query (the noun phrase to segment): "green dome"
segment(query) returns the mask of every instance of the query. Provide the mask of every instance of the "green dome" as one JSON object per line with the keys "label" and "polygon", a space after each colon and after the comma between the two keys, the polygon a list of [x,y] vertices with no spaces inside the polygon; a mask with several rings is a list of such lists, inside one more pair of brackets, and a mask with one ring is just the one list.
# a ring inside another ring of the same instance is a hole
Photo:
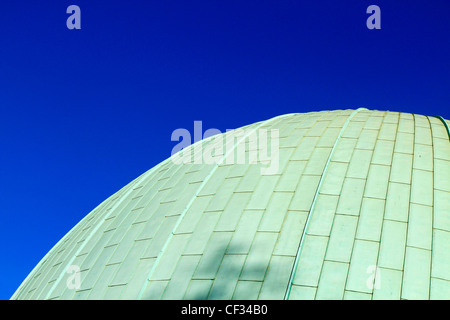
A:
{"label": "green dome", "polygon": [[[250,138],[258,130],[273,130],[277,145],[278,163],[275,172],[265,173],[268,162],[231,163],[225,160],[227,154],[216,153],[217,163],[195,163],[173,161],[181,152],[164,161],[131,182],[106,200],[84,218],[53,247],[18,288],[11,299],[450,299],[450,147],[447,121],[441,118],[405,113],[359,109],[315,112],[285,115],[244,127],[244,133],[227,152],[243,149],[248,160],[255,147]],[[216,135],[194,145],[206,148],[214,142]],[[73,283],[74,276],[79,278],[78,286]],[[190,152],[193,146],[181,151]]]}

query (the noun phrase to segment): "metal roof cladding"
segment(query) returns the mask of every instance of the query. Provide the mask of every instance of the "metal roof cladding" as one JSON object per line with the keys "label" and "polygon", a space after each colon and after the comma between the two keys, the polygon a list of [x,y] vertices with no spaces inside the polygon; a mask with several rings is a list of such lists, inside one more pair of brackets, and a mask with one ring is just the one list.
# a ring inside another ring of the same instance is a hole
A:
{"label": "metal roof cladding", "polygon": [[[12,299],[450,299],[450,147],[447,120],[415,114],[361,109],[355,110],[338,110],[285,115],[244,127],[248,133],[233,145],[231,152],[246,144],[246,155],[251,151],[247,137],[261,129],[278,130],[279,154],[278,171],[274,174],[260,174],[264,163],[230,164],[224,161],[225,153],[216,164],[177,163],[169,158],[134,180],[106,200],[84,218],[53,247],[18,288]],[[68,270],[74,266],[78,267],[79,286],[69,285],[71,274]]]}

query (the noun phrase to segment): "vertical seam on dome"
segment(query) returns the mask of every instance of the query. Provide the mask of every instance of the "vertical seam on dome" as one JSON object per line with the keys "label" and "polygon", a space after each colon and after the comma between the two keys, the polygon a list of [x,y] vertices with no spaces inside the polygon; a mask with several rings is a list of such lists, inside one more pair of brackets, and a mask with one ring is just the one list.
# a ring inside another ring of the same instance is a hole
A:
{"label": "vertical seam on dome", "polygon": [[[432,203],[431,226],[431,233],[430,256],[430,267],[429,274],[428,295],[428,299],[431,299],[432,279],[433,252],[434,225],[435,205],[435,196],[434,198],[435,192],[435,168],[434,145],[434,138],[433,133],[432,124],[428,116],[427,117],[430,126],[431,138],[431,147],[433,156],[432,171],[433,172],[432,177],[433,184],[432,193]],[[449,141],[450,139],[449,128],[443,118],[439,116],[437,116],[444,124],[446,128],[449,135]]]}
{"label": "vertical seam on dome", "polygon": [[298,266],[299,260],[303,246],[304,241],[308,228],[311,218],[313,214],[319,193],[330,163],[340,139],[351,120],[358,112],[364,110],[368,110],[365,108],[359,108],[352,112],[346,121],[341,129],[337,138],[336,139],[326,163],[320,179],[308,214],[300,241],[295,258],[288,283],[284,298],[285,301],[289,299],[294,279],[296,274],[296,270]]}
{"label": "vertical seam on dome", "polygon": [[154,172],[166,163],[171,158],[169,158],[157,165],[153,168],[144,173],[141,177],[134,180],[130,182],[131,186],[121,197],[109,211],[105,216],[93,229],[90,233],[85,239],[76,252],[72,257],[56,280],[51,288],[48,292],[44,299],[46,300],[49,299],[54,290],[60,282],[63,277],[66,273],[66,271],[76,258],[79,253],[89,241],[96,232],[104,222],[115,210],[134,190],[133,186],[140,182],[145,180]]}
{"label": "vertical seam on dome", "polygon": [[[397,122],[396,130],[394,139],[394,143],[390,160],[388,182],[384,202],[383,209],[383,213],[380,230],[379,237],[378,246],[376,256],[375,265],[374,276],[372,284],[375,285],[379,279],[377,278],[380,267],[378,266],[381,249],[382,239],[385,221],[394,221],[385,218],[388,197],[390,186],[390,182],[392,171],[393,160],[394,160],[395,147],[397,143],[398,136],[400,123],[400,112]],[[379,139],[379,135],[381,131],[382,125],[381,125],[374,148],[373,153],[375,153],[376,145]],[[373,300],[375,286],[373,286],[370,292],[371,300]],[[409,204],[408,207],[408,215],[406,223],[406,228],[408,227],[409,211]],[[385,120],[390,111],[386,111],[384,118]],[[405,240],[405,247],[404,249],[406,253],[406,237]],[[368,176],[367,175],[365,187],[367,184]],[[411,192],[411,180],[410,179],[410,194]],[[404,262],[405,258],[403,258],[403,268],[404,266]],[[412,114],[414,121],[415,122],[414,114]],[[414,128],[414,136],[415,134],[415,126]],[[414,147],[414,139],[413,141],[413,149]],[[348,278],[347,276],[346,283],[347,283]],[[411,178],[412,180],[412,172],[411,174]],[[403,270],[402,273],[403,278]],[[353,248],[352,253],[353,255]],[[406,232],[407,235],[407,229]]]}
{"label": "vertical seam on dome", "polygon": [[[443,117],[438,115],[439,116],[434,116],[437,118],[443,123],[446,129],[449,139],[450,141],[450,131],[449,127],[447,123]],[[428,120],[430,123],[430,130],[431,128],[431,123],[428,116],[427,115]]]}
{"label": "vertical seam on dome", "polygon": [[290,115],[283,115],[279,116],[263,121],[258,125],[250,132],[245,135],[234,144],[232,150],[227,151],[218,163],[213,167],[208,175],[203,181],[181,214],[172,230],[159,253],[146,279],[144,284],[139,292],[137,299],[141,300],[144,293],[150,280],[158,265],[175,232],[184,217],[186,213],[190,208],[196,198],[203,188],[208,182],[211,177],[217,169],[229,155],[232,152],[234,152],[235,148],[244,140],[263,126],[278,119],[290,116],[293,116],[289,114]]}
{"label": "vertical seam on dome", "polygon": [[[354,250],[356,238],[358,230],[360,215],[364,200],[364,196],[367,185],[367,182],[374,155],[377,142],[379,138],[382,127],[388,113],[386,110],[383,117],[383,120],[380,124],[380,126],[377,131],[376,139],[372,150],[370,162],[368,167],[362,194],[361,202],[359,208],[359,213],[356,217],[356,221],[355,234],[353,240],[352,247],[348,263],[346,262],[337,261],[336,262],[349,264],[346,273],[346,277],[344,285],[343,296],[345,295],[345,289],[347,285],[349,270],[350,272],[350,266]],[[321,269],[319,273],[318,280],[317,289],[314,296],[316,299],[317,295],[318,289],[320,285],[320,281],[325,261],[329,246],[331,234],[333,230],[334,222],[336,218],[336,212],[333,216],[333,220],[330,229],[330,234],[327,242],[324,256],[324,260]],[[358,141],[357,140],[355,147],[352,152],[352,156],[349,161],[347,168],[345,178],[347,175]],[[398,130],[398,126],[400,117],[397,121],[397,128]],[[370,117],[370,115],[366,122],[366,124]],[[339,207],[339,199],[337,205]],[[386,193],[389,191],[386,189]],[[396,134],[397,137],[397,130]],[[392,157],[391,162],[392,164]]]}
{"label": "vertical seam on dome", "polygon": [[[405,245],[403,253],[403,263],[401,273],[401,282],[399,294],[399,299],[401,299],[403,291],[405,275],[406,257],[408,245],[408,233],[410,225],[411,207],[412,202],[411,201],[411,197],[413,189],[413,185],[414,163],[414,154],[416,147],[416,125],[415,116],[416,115],[412,114],[414,123],[413,144],[412,156],[411,171],[411,176],[409,186],[409,192],[408,197],[409,195],[408,214],[406,220],[406,224]],[[378,262],[380,253],[381,245],[381,240],[382,232],[380,235],[380,242],[379,251],[377,259],[377,269],[378,267]],[[372,301],[373,299],[374,290],[372,288]],[[387,199],[386,198],[385,207],[386,208]],[[392,169],[392,162],[391,164],[391,171]],[[431,123],[430,125],[430,131],[431,129]],[[384,216],[383,219],[384,221]]]}
{"label": "vertical seam on dome", "polygon": [[[315,120],[310,126],[305,133],[301,135],[301,137],[293,151],[294,153],[300,148],[305,137],[312,137],[308,135],[316,125],[317,125],[319,121],[328,121],[323,119],[323,118],[327,116],[331,113],[337,113],[335,118],[340,116],[347,110],[328,110],[326,111],[321,111],[325,113]],[[309,120],[309,116],[299,121],[299,125],[303,124],[305,121]],[[237,289],[237,284],[233,291],[232,297],[234,297]],[[257,295],[258,299],[259,299],[261,292],[262,288],[260,288]],[[329,128],[334,119],[329,121],[330,123],[325,130]],[[297,182],[297,187],[302,175],[301,171],[300,173],[299,179]],[[291,205],[293,197],[292,196],[287,207]],[[270,262],[265,274],[265,278],[267,275],[267,271],[270,267]],[[243,264],[244,265],[248,257],[248,253]],[[316,148],[319,141],[319,138],[316,144],[314,148]],[[280,235],[277,236],[277,242],[279,241]],[[261,222],[258,222],[258,229],[259,227]],[[271,200],[273,198],[273,194],[270,197]],[[241,268],[240,274],[242,274],[242,270]],[[312,112],[316,114],[319,112]],[[284,172],[287,171],[285,167]],[[285,223],[286,216],[283,223]],[[252,245],[253,245],[254,240],[253,238]],[[274,255],[272,251],[272,258]],[[284,174],[286,173],[282,173],[282,175]]]}

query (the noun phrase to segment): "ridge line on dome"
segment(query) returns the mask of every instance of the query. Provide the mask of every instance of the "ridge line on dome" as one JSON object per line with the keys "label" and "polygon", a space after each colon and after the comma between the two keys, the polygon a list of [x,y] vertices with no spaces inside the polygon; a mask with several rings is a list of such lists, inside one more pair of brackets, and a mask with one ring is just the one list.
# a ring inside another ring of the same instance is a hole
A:
{"label": "ridge line on dome", "polygon": [[291,116],[290,114],[286,115],[282,115],[275,117],[262,121],[252,130],[240,139],[234,144],[233,148],[226,152],[219,162],[215,164],[215,165],[210,172],[204,179],[194,195],[192,197],[181,214],[159,253],[146,279],[144,284],[138,294],[137,299],[141,300],[144,293],[150,280],[158,265],[164,253],[182,220],[189,209],[200,192],[207,183],[216,170],[223,162],[228,156],[232,151],[233,153],[237,145],[253,133],[264,125],[265,125],[280,118]]}
{"label": "ridge line on dome", "polygon": [[[370,199],[370,196],[365,195],[368,183],[369,177],[370,167],[374,158],[375,150],[378,142],[383,140],[380,138],[380,134],[387,118],[391,111],[386,111],[384,114],[383,119],[378,130],[371,154],[371,158],[364,185],[362,194],[363,196],[360,204],[359,205],[359,213],[356,217],[356,228],[349,259],[349,266],[354,258],[357,237],[358,228],[361,220],[361,214],[363,207],[364,199]],[[390,157],[389,173],[388,180],[388,185],[391,178],[392,170],[391,170],[394,159],[395,150],[395,146],[398,142],[399,126],[401,119],[401,114],[400,112],[395,125],[396,125],[394,141],[393,151]],[[377,269],[375,269],[373,276],[372,288],[370,292],[372,300],[373,299],[375,284],[379,283],[380,279]],[[378,245],[376,256],[376,262],[372,265],[376,267],[374,268],[379,268],[378,263],[380,259],[380,248]],[[386,201],[384,201],[383,206],[383,212],[382,221],[391,221],[385,216],[386,208]],[[349,269],[347,270],[347,276],[345,280],[344,289],[344,296],[348,281]],[[383,233],[383,229],[386,229],[383,222],[380,227],[380,238]],[[389,187],[387,187],[385,192],[385,198],[388,199],[388,191]],[[413,127],[415,128],[415,119],[413,112],[412,115],[414,123]],[[320,274],[321,276],[323,269],[323,265]],[[318,284],[320,286],[320,279]],[[332,218],[335,219],[336,215]],[[414,136],[415,134],[415,129],[414,130]],[[328,248],[329,241],[327,245]],[[414,149],[414,143],[413,146]],[[405,248],[406,251],[406,245]]]}
{"label": "ridge line on dome", "polygon": [[315,206],[320,190],[328,169],[332,157],[339,141],[345,130],[353,117],[360,111],[365,110],[369,110],[366,108],[358,108],[352,112],[346,121],[341,129],[337,138],[336,139],[326,163],[313,199],[309,213],[304,226],[303,232],[301,236],[299,245],[297,251],[285,294],[284,300],[288,300],[290,296],[294,278],[296,274],[296,270],[298,266],[299,260],[300,255],[302,250],[305,237]]}
{"label": "ridge line on dome", "polygon": [[[60,282],[63,277],[66,273],[66,271],[76,258],[79,253],[89,241],[96,232],[104,222],[114,211],[122,202],[125,199],[132,193],[134,189],[133,186],[140,182],[145,180],[154,172],[163,165],[170,160],[170,156],[169,158],[161,162],[157,165],[146,172],[139,177],[133,180],[130,184],[134,182],[130,187],[120,198],[109,211],[105,216],[91,231],[88,237],[85,238],[85,239],[76,252],[72,257],[65,267],[62,272],[56,280],[44,299],[45,300],[49,299],[54,290]],[[86,217],[90,215],[88,214]]]}
{"label": "ridge line on dome", "polygon": [[[444,125],[446,129],[449,139],[450,141],[450,129],[447,123],[443,117],[438,115],[437,116],[433,116],[439,119]],[[431,127],[431,124],[430,125]]]}
{"label": "ridge line on dome", "polygon": [[[433,163],[432,183],[433,187],[432,198],[432,203],[433,205],[431,211],[431,226],[430,255],[429,266],[430,264],[429,275],[429,279],[428,286],[429,290],[427,298],[429,299],[431,298],[432,278],[433,266],[433,262],[436,258],[433,259],[433,250],[435,242],[435,234],[433,231],[436,219],[435,217],[436,213],[435,198],[435,191],[434,193],[436,179],[435,174],[436,174],[435,167],[435,137],[433,134],[433,127],[429,117],[427,115],[427,119],[430,127],[431,143],[431,148]],[[450,140],[450,135],[449,128],[446,123],[446,122],[441,116],[437,116],[444,124],[446,128]],[[406,247],[405,249],[405,255],[406,253]],[[411,179],[412,181],[412,174]],[[403,285],[402,288],[403,291]]]}

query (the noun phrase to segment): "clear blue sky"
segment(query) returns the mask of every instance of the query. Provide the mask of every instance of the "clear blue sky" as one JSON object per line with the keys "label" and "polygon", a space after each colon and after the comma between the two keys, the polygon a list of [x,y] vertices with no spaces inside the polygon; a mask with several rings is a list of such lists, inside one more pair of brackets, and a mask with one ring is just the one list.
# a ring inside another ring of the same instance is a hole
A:
{"label": "clear blue sky", "polygon": [[[203,128],[231,129],[285,113],[361,107],[450,117],[450,0],[418,1],[383,1],[211,0],[106,1],[64,0],[29,1],[18,0],[0,2],[0,258],[0,299],[8,299],[36,264],[66,232],[102,201],[135,178],[169,156],[175,143],[170,140],[172,131],[179,127],[193,130],[193,120],[203,120]],[[368,30],[366,9],[371,3],[381,7],[381,30]],[[81,30],[68,30],[66,7],[76,3],[81,9]]]}

